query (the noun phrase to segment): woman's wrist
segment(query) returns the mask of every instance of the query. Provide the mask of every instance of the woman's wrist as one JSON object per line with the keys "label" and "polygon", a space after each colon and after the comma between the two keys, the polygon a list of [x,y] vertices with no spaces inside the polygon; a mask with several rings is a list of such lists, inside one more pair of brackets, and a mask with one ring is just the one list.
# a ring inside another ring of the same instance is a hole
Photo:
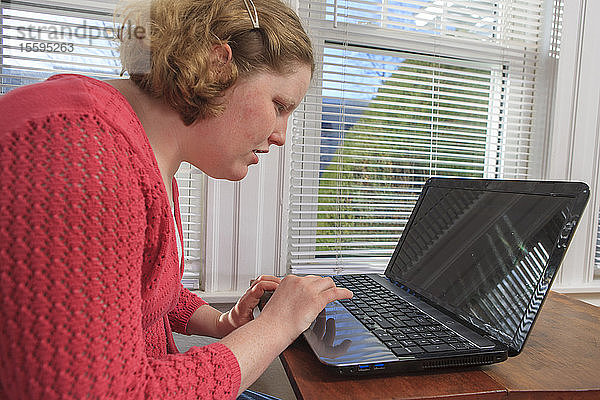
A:
{"label": "woman's wrist", "polygon": [[297,338],[300,333],[297,329],[294,329],[294,321],[288,319],[283,317],[260,313],[255,320],[256,324],[264,327],[271,332],[276,332],[275,338],[279,341],[285,344],[282,349],[284,349]]}
{"label": "woman's wrist", "polygon": [[229,310],[228,312],[222,313],[218,318],[216,322],[216,326],[221,338],[224,337],[236,329],[231,319],[231,314]]}
{"label": "woman's wrist", "polygon": [[219,311],[207,304],[205,304],[198,308],[191,316],[186,329],[187,333],[191,335],[210,336],[210,337],[221,338],[225,335],[220,333],[223,328],[220,324],[219,320],[222,318],[223,313]]}

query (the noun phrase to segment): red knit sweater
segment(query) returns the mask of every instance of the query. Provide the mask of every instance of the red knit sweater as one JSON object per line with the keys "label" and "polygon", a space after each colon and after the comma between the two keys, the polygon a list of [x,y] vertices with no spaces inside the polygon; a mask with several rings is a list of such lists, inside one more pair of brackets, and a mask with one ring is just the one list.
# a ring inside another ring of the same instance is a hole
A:
{"label": "red knit sweater", "polygon": [[151,148],[141,124],[123,96],[108,84],[76,75],[59,75],[45,82],[16,89],[0,98],[0,361],[0,399],[165,398],[234,398],[240,387],[240,371],[236,358],[227,347],[217,343],[178,354],[171,331],[185,333],[190,315],[205,302],[181,287],[174,227],[165,188]]}

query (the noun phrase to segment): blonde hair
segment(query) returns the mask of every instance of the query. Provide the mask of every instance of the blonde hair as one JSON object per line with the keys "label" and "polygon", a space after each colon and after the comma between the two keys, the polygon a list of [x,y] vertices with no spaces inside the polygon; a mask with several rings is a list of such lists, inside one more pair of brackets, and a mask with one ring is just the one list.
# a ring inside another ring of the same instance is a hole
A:
{"label": "blonde hair", "polygon": [[[161,97],[173,108],[178,111],[187,126],[195,121],[219,114],[225,108],[220,99],[224,91],[236,82],[238,78],[257,72],[267,71],[284,74],[292,72],[302,65],[308,65],[314,72],[314,61],[311,43],[296,13],[280,0],[254,0],[260,27],[254,28],[248,11],[243,0],[150,0],[130,3],[121,8],[122,28],[119,35],[121,60],[124,72],[128,72],[131,80],[140,88],[154,97]],[[232,60],[228,63],[219,62],[215,57],[214,47],[228,43],[232,51]]]}

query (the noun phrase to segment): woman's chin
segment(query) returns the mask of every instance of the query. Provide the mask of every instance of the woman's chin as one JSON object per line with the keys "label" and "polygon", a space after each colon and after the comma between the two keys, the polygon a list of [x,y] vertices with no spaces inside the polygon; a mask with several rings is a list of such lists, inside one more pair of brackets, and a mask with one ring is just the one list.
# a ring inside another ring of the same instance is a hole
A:
{"label": "woman's chin", "polygon": [[247,166],[239,170],[233,171],[222,178],[231,181],[239,181],[246,177],[248,173],[248,168]]}
{"label": "woman's chin", "polygon": [[248,166],[241,166],[240,168],[232,169],[227,171],[219,170],[203,170],[204,173],[212,178],[216,179],[234,181],[239,181],[246,177],[248,173]]}

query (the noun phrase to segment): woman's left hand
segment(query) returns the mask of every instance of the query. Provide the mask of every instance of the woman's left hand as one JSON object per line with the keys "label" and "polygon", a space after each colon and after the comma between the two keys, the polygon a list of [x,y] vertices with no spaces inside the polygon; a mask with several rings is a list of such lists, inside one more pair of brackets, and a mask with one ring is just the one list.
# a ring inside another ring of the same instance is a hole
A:
{"label": "woman's left hand", "polygon": [[223,336],[252,320],[253,320],[253,310],[258,304],[260,299],[265,291],[274,291],[279,285],[281,279],[274,276],[266,275],[261,275],[259,278],[253,281],[250,287],[231,310],[221,315],[218,322],[219,326],[219,330]]}

